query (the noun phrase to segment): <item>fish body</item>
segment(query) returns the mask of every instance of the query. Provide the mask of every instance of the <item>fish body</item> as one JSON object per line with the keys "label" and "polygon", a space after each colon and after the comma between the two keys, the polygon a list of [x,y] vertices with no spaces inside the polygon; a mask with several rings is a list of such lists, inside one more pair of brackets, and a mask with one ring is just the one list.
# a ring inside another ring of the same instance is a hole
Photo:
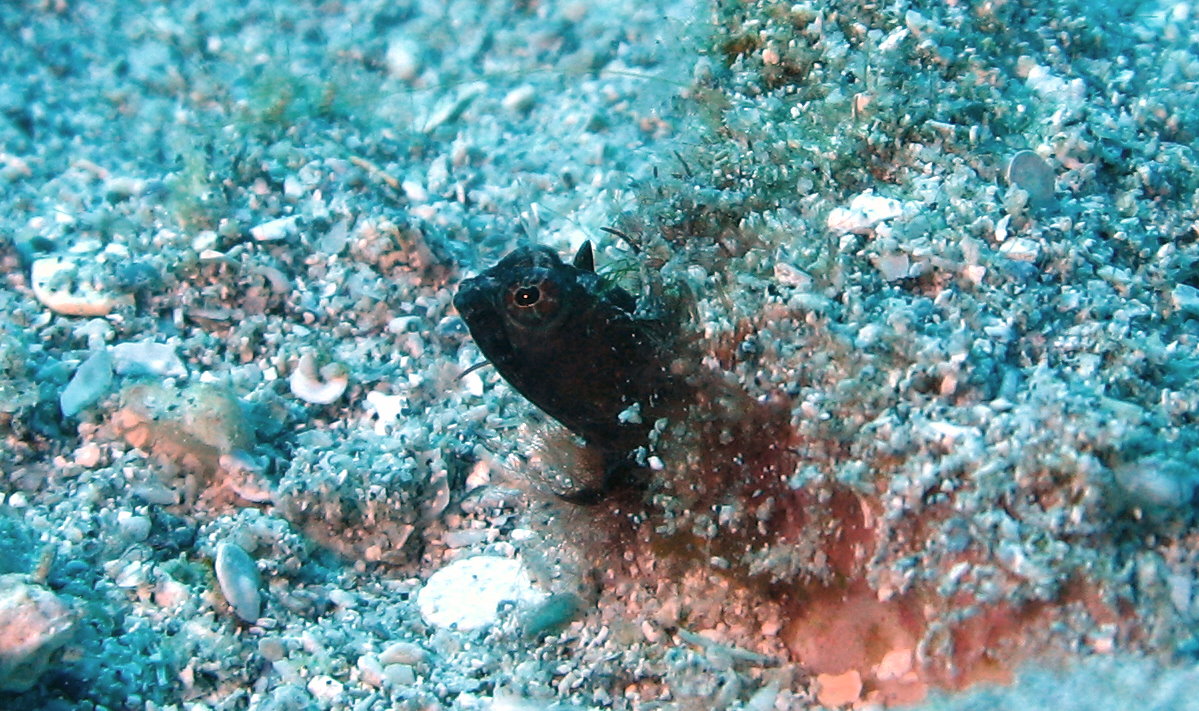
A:
{"label": "fish body", "polygon": [[481,352],[514,389],[601,453],[609,470],[628,458],[628,454],[644,444],[654,421],[652,414],[671,386],[669,359],[658,322],[638,316],[636,298],[596,273],[590,243],[585,243],[571,264],[563,261],[552,249],[542,246],[520,246],[478,276],[463,281],[453,301]]}

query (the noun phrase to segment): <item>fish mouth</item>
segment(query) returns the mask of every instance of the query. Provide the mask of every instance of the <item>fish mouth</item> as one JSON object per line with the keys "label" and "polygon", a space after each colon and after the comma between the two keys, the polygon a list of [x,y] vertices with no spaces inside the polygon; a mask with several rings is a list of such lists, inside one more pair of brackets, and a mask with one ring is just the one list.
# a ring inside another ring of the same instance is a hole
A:
{"label": "fish mouth", "polygon": [[513,350],[508,338],[504,321],[494,301],[494,296],[498,290],[498,285],[495,280],[484,275],[462,281],[453,299],[453,304],[482,352],[492,362],[509,356]]}
{"label": "fish mouth", "polygon": [[471,320],[479,317],[488,312],[495,312],[495,307],[490,297],[495,291],[495,285],[492,280],[484,276],[478,276],[462,281],[453,299],[453,304],[465,321],[470,325]]}

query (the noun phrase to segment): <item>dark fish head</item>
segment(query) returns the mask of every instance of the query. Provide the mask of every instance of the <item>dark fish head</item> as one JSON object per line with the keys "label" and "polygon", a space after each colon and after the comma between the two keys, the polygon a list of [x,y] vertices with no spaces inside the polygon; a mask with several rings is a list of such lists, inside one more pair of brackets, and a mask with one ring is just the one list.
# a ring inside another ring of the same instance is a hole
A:
{"label": "dark fish head", "polygon": [[474,278],[463,281],[454,299],[455,306],[468,326],[481,351],[495,364],[514,358],[517,351],[560,332],[576,306],[587,300],[587,273],[567,265],[549,247],[527,246],[516,249],[491,268]]}
{"label": "dark fish head", "polygon": [[625,291],[595,274],[590,244],[585,244],[572,263],[564,263],[553,250],[543,246],[524,246],[514,250],[482,274],[463,281],[453,301],[481,352],[516,390],[589,443],[605,448],[624,447],[636,428],[620,420],[621,411],[649,396],[647,372],[660,370],[656,346],[634,315],[635,300]]}

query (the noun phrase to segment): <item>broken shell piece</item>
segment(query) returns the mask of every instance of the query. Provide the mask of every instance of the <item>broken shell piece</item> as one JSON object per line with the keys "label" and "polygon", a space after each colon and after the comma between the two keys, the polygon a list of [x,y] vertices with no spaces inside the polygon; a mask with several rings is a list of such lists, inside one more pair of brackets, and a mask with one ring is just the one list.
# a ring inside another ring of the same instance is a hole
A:
{"label": "broken shell piece", "polygon": [[256,241],[273,241],[284,240],[298,232],[298,216],[291,216],[276,219],[265,222],[250,228],[250,234]]}
{"label": "broken shell piece", "polygon": [[110,348],[115,372],[120,375],[186,377],[188,371],[177,355],[174,347],[167,344],[148,341],[117,343]]}
{"label": "broken shell piece", "polygon": [[339,363],[331,363],[324,366],[317,372],[315,359],[311,353],[307,353],[300,357],[295,370],[290,374],[289,385],[292,393],[304,401],[315,404],[331,404],[343,395],[348,385],[348,369]]}
{"label": "broken shell piece", "polygon": [[55,313],[72,316],[103,316],[109,314],[118,303],[118,297],[97,288],[81,274],[83,264],[79,260],[61,256],[52,256],[36,259],[31,265],[31,286],[36,299]]}
{"label": "broken shell piece", "polygon": [[833,209],[828,216],[826,224],[831,231],[837,234],[853,233],[858,234],[867,234],[882,222],[899,217],[903,214],[904,204],[897,200],[875,195],[870,189],[853,198],[847,208],[843,207]]}

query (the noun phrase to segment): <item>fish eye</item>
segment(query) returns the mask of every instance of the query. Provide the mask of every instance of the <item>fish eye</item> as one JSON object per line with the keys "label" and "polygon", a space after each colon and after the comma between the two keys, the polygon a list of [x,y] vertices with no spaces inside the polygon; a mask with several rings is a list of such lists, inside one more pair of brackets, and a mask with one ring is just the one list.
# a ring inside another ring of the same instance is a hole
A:
{"label": "fish eye", "polygon": [[513,291],[513,303],[519,307],[526,308],[534,306],[540,301],[542,296],[541,291],[538,286],[533,285],[529,286],[522,286]]}
{"label": "fish eye", "polygon": [[556,284],[549,278],[534,278],[523,280],[509,286],[504,295],[504,307],[507,314],[515,323],[528,327],[540,327],[554,319],[560,313],[559,290]]}

